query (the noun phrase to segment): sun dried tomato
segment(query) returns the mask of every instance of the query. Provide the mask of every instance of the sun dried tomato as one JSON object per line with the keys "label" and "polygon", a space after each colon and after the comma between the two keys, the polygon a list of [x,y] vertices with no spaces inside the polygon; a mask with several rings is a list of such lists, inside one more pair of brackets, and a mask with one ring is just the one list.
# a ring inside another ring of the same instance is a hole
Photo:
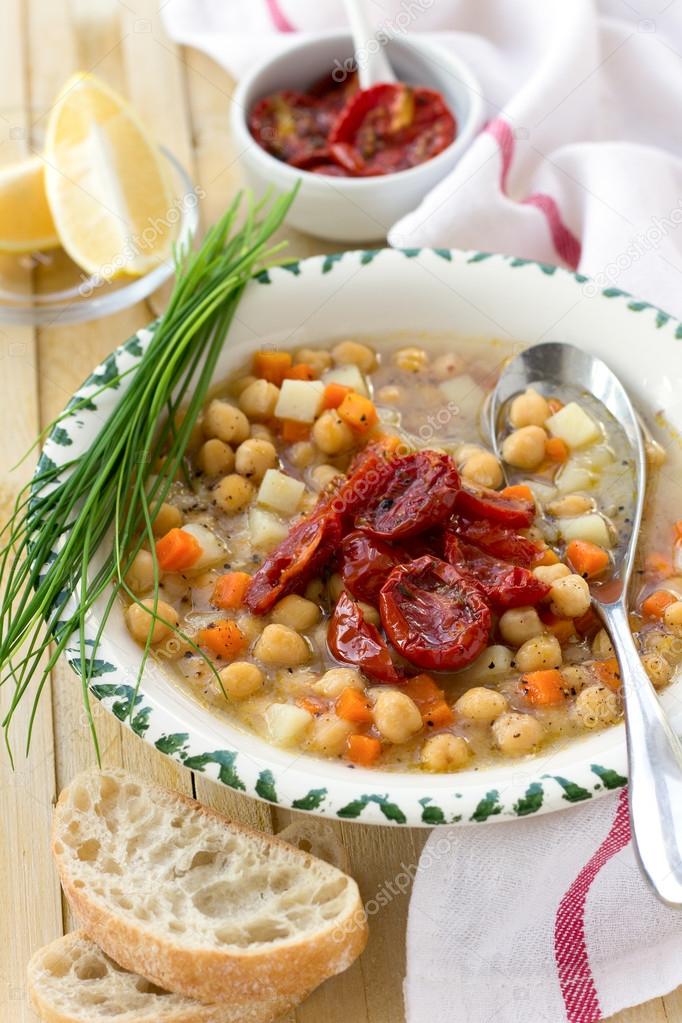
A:
{"label": "sun dried tomato", "polygon": [[396,684],[404,680],[404,673],[394,665],[388,648],[375,626],[366,621],[360,607],[344,591],[339,598],[332,616],[328,630],[328,646],[333,656],[339,660],[352,664],[377,681]]}
{"label": "sun dried tomato", "polygon": [[496,558],[512,564],[518,564],[528,567],[540,556],[539,548],[531,541],[512,530],[484,520],[471,521],[457,517],[452,520],[452,528],[461,539],[472,544]]}
{"label": "sun dried tomato", "polygon": [[245,597],[245,603],[254,614],[266,614],[277,601],[287,594],[304,587],[307,582],[321,570],[337,551],[342,537],[342,529],[339,517],[325,506],[321,506],[311,516],[300,521],[291,528],[288,535],[268,557],[252,578]]}
{"label": "sun dried tomato", "polygon": [[433,670],[457,670],[472,662],[488,643],[492,624],[490,608],[475,584],[451,565],[437,558],[425,556],[410,563],[396,567],[391,573],[380,594],[380,610],[382,623],[388,639],[407,660],[421,668]]}
{"label": "sun dried tomato", "polygon": [[526,528],[531,525],[535,517],[535,508],[533,502],[515,498],[508,498],[488,488],[476,486],[467,481],[462,483],[462,488],[457,496],[456,509],[457,513],[469,519],[482,519],[513,529]]}
{"label": "sun dried tomato", "polygon": [[484,597],[499,611],[522,606],[532,606],[538,603],[549,594],[550,587],[537,578],[527,568],[510,564],[496,559],[474,546],[463,541],[453,532],[448,529],[444,537],[445,559],[462,573],[469,576],[479,587]]}
{"label": "sun dried tomato", "polygon": [[308,168],[316,161],[329,162],[327,140],[331,117],[313,96],[285,89],[264,98],[253,107],[249,117],[249,126],[251,133],[261,146],[273,156],[293,166]]}
{"label": "sun dried tomato", "polygon": [[344,538],[341,549],[341,573],[346,587],[356,599],[373,604],[377,603],[380,590],[392,570],[401,560],[400,552],[383,542],[376,539],[357,529]]}
{"label": "sun dried tomato", "polygon": [[413,536],[446,522],[452,514],[460,484],[460,478],[454,462],[446,455],[428,450],[421,450],[396,459],[392,462],[392,472],[383,489],[376,490],[372,507],[355,521],[362,529],[381,539],[395,540]]}

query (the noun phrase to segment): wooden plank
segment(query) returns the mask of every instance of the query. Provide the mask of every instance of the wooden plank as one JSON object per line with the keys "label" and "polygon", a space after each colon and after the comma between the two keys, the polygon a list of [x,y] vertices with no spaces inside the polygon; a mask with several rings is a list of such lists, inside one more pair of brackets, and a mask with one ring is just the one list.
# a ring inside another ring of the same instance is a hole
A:
{"label": "wooden plank", "polygon": [[[5,749],[0,750],[0,819],[2,830],[0,852],[0,1019],[28,1023],[35,1018],[28,1005],[25,978],[25,965],[34,951],[61,931],[62,919],[59,889],[50,860],[49,837],[55,782],[51,692],[46,686],[35,721],[30,757],[25,759],[24,748],[33,693],[29,690],[14,720],[12,734],[17,770],[12,771]],[[0,328],[0,434],[3,438],[0,472],[0,521],[6,522],[18,491],[31,475],[30,459],[16,471],[9,471],[31,444],[39,427],[38,390],[38,363],[35,333],[31,328],[5,327]],[[30,146],[30,96],[21,0],[7,0],[0,9],[0,94],[4,100],[0,120],[0,161],[10,162],[26,155]],[[8,707],[11,689],[9,685],[0,690],[0,717]],[[32,284],[27,271],[25,285],[28,293]]]}

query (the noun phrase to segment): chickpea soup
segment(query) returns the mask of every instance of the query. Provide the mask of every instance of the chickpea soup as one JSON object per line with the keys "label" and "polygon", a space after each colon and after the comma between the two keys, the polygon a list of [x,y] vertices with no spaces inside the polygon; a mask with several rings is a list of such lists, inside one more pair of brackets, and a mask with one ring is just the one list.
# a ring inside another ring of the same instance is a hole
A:
{"label": "chickpea soup", "polygon": [[[366,767],[450,772],[528,754],[622,719],[619,671],[609,638],[591,608],[588,581],[609,572],[614,550],[627,533],[633,474],[616,425],[589,395],[543,395],[531,390],[514,398],[507,411],[501,464],[480,440],[479,414],[510,348],[497,341],[468,343],[435,336],[420,344],[361,339],[290,351],[265,348],[213,393],[190,445],[185,471],[154,518],[155,550],[139,548],[127,579],[133,598],[125,610],[129,633],[201,700],[272,743]],[[656,687],[668,683],[682,660],[682,523],[673,523],[672,501],[655,481],[632,622],[648,674]]]}

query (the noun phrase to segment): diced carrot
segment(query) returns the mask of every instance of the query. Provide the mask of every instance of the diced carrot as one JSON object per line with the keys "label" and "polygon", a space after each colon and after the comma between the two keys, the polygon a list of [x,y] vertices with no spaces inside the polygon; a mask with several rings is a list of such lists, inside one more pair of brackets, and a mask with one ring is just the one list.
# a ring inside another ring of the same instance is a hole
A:
{"label": "diced carrot", "polygon": [[432,678],[425,672],[410,679],[401,687],[401,691],[410,697],[416,704],[442,699],[444,695],[443,691]]}
{"label": "diced carrot", "polygon": [[337,410],[340,418],[349,426],[358,432],[363,433],[368,431],[377,423],[378,419],[376,408],[371,400],[352,391],[343,400]]}
{"label": "diced carrot", "polygon": [[318,716],[324,712],[325,706],[324,702],[321,699],[309,696],[303,696],[296,700],[296,705],[305,710],[313,716]]}
{"label": "diced carrot", "polygon": [[352,389],[348,386],[332,382],[326,386],[323,394],[322,409],[334,409],[339,407],[347,395],[352,393]]}
{"label": "diced carrot", "polygon": [[606,550],[593,542],[575,539],[569,543],[566,550],[566,557],[574,571],[586,579],[594,578],[606,569],[609,564],[609,556]]}
{"label": "diced carrot", "polygon": [[255,376],[265,379],[269,382],[280,386],[287,372],[291,369],[292,359],[290,354],[285,352],[267,350],[258,352],[254,355],[253,364],[253,372]]}
{"label": "diced carrot", "polygon": [[552,415],[559,411],[564,407],[564,403],[558,398],[553,397],[548,399],[548,406]]}
{"label": "diced carrot", "polygon": [[292,420],[285,419],[280,421],[281,425],[281,438],[286,443],[294,443],[308,439],[310,432],[310,425]]}
{"label": "diced carrot", "polygon": [[305,363],[297,363],[284,373],[284,379],[301,380],[310,381],[316,379],[317,375],[313,367]]}
{"label": "diced carrot", "polygon": [[247,589],[252,579],[246,572],[232,571],[221,575],[215,583],[211,598],[211,604],[221,609],[228,610],[234,610],[242,607]]}
{"label": "diced carrot", "polygon": [[519,683],[519,689],[529,703],[535,706],[551,706],[563,703],[565,698],[563,677],[558,669],[549,669],[530,672],[523,675]]}
{"label": "diced carrot", "polygon": [[444,727],[454,722],[455,718],[454,712],[444,698],[427,703],[422,710],[422,716],[424,723],[427,727],[436,728]]}
{"label": "diced carrot", "polygon": [[673,571],[671,561],[666,557],[660,553],[656,552],[652,552],[646,556],[645,563],[645,569],[650,574],[663,578],[671,575]]}
{"label": "diced carrot", "polygon": [[573,619],[576,630],[578,634],[591,640],[602,627],[602,622],[591,607],[583,615]]}
{"label": "diced carrot", "polygon": [[569,455],[569,448],[565,441],[557,437],[547,438],[545,446],[545,452],[548,459],[553,462],[562,463],[566,461]]}
{"label": "diced carrot", "polygon": [[370,736],[356,734],[349,736],[347,743],[347,752],[349,760],[361,766],[369,767],[376,762],[381,754],[381,744],[379,740]]}
{"label": "diced carrot", "polygon": [[650,618],[656,618],[661,619],[667,607],[671,604],[675,602],[677,598],[669,591],[665,590],[657,590],[651,594],[642,602],[641,609],[643,615]]}
{"label": "diced carrot", "polygon": [[345,720],[358,724],[371,724],[373,720],[373,714],[371,704],[363,692],[356,688],[349,686],[342,691],[336,702],[335,708],[337,716]]}
{"label": "diced carrot", "polygon": [[195,537],[178,527],[174,527],[170,530],[156,542],[156,553],[159,567],[162,571],[181,572],[193,566],[201,557],[202,549]]}
{"label": "diced carrot", "polygon": [[562,646],[576,635],[576,631],[573,620],[569,618],[561,618],[550,611],[546,611],[541,615],[543,623],[549,632],[554,635]]}
{"label": "diced carrot", "polygon": [[560,559],[554,550],[547,546],[539,552],[538,556],[534,561],[534,566],[547,566],[559,563]]}
{"label": "diced carrot", "polygon": [[500,496],[513,500],[529,501],[534,503],[535,499],[532,491],[530,487],[524,484],[509,485],[501,490]]}
{"label": "diced carrot", "polygon": [[592,667],[595,674],[601,683],[614,691],[618,691],[621,687],[622,682],[619,665],[616,658],[612,657],[605,660],[597,661],[593,662]]}
{"label": "diced carrot", "polygon": [[207,647],[215,656],[227,660],[232,660],[245,649],[248,641],[235,622],[227,619],[223,619],[213,623],[200,630],[197,637],[199,645]]}

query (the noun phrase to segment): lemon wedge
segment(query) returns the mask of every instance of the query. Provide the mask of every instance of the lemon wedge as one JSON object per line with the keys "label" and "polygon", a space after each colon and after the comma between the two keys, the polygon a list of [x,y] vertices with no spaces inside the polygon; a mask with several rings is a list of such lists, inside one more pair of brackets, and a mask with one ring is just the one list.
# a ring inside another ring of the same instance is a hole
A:
{"label": "lemon wedge", "polygon": [[44,175],[44,165],[41,157],[34,157],[0,169],[0,252],[26,253],[58,247],[60,242],[45,194]]}
{"label": "lemon wedge", "polygon": [[70,78],[64,86],[50,115],[45,146],[45,185],[48,202],[61,244],[72,259],[87,272],[108,280],[122,275],[139,276],[163,262],[170,254],[179,214],[157,147],[125,100],[91,74],[79,73]]}

